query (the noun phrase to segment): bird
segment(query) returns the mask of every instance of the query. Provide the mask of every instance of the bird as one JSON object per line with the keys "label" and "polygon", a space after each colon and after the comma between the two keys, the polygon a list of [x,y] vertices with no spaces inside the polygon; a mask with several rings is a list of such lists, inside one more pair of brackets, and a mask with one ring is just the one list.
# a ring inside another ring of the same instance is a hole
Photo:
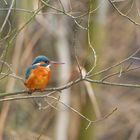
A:
{"label": "bird", "polygon": [[32,61],[31,67],[30,65],[26,70],[25,79],[24,85],[32,92],[36,90],[39,90],[44,91],[51,77],[51,71],[50,66],[53,64],[63,64],[65,63],[54,61],[50,61],[46,56],[42,55],[38,56]]}

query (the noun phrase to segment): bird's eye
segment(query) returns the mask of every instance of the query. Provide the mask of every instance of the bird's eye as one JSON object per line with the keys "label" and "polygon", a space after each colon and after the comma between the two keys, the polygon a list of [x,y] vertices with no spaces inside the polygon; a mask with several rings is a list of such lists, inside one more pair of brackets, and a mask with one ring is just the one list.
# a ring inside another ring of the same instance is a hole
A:
{"label": "bird's eye", "polygon": [[45,61],[46,64],[49,64],[49,61]]}

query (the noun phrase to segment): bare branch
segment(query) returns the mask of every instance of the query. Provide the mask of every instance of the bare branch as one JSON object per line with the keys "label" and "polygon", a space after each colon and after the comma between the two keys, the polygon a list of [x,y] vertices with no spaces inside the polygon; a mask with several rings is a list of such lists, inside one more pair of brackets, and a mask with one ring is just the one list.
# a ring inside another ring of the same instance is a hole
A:
{"label": "bare branch", "polygon": [[49,4],[42,0],[41,1],[42,3],[52,9],[58,12],[62,13],[67,16],[72,18],[78,27],[83,28],[81,29],[88,30],[86,29],[88,28],[84,27],[78,23],[75,17],[68,13],[62,10],[58,9],[55,7]]}
{"label": "bare branch", "polygon": [[120,15],[123,17],[124,17],[130,21],[134,24],[138,26],[140,26],[140,23],[137,22],[133,20],[133,19],[126,15],[121,12],[111,0],[108,0],[113,7],[118,13]]}
{"label": "bare branch", "polygon": [[[94,69],[96,66],[97,61],[97,57],[96,52],[92,44],[91,45],[90,32],[90,28],[91,14],[90,13],[91,9],[91,5],[89,9],[88,20],[88,32],[87,30],[88,34],[88,44],[93,53],[94,57],[94,62],[92,67],[89,72],[87,72],[86,76],[90,75],[90,74]],[[90,2],[91,4],[91,1]]]}
{"label": "bare branch", "polygon": [[[30,10],[19,8],[11,8],[11,10],[20,11],[22,12],[33,13],[36,11],[34,10]],[[9,8],[0,8],[0,11],[5,11],[9,10]]]}
{"label": "bare branch", "polygon": [[7,66],[12,73],[14,73],[13,69],[12,69],[11,65],[4,61],[0,60],[0,64],[1,62],[3,66],[3,64]]}
{"label": "bare branch", "polygon": [[[40,109],[41,110],[45,110],[50,107],[51,107],[58,111],[62,111],[60,110],[52,104],[56,103],[56,101],[49,102],[46,97],[45,99],[44,97],[44,99],[48,105],[44,106],[40,106],[39,110]],[[57,99],[59,100],[60,99],[60,95]]]}
{"label": "bare branch", "polygon": [[10,70],[9,68],[6,73],[4,73],[6,74],[1,77],[0,76],[0,80],[5,79],[3,78],[7,77],[10,73],[9,74]]}
{"label": "bare branch", "polygon": [[[6,57],[7,51],[10,46],[13,42],[13,41],[22,30],[27,26],[30,22],[37,14],[37,13],[41,12],[39,11],[42,10],[43,6],[44,8],[44,5],[42,6],[36,10],[36,12],[28,19],[30,20],[26,20],[28,21],[17,31],[14,30],[11,34],[13,34],[13,35],[7,46],[5,48],[1,56],[1,58]],[[0,74],[1,73],[3,66],[2,66],[0,70]]]}
{"label": "bare branch", "polygon": [[[74,81],[72,81],[62,86],[54,88],[47,88],[43,91],[45,92],[52,91],[60,91],[68,88],[71,87],[71,86],[76,84],[80,82],[81,81],[82,81],[81,77],[79,78]],[[27,90],[23,90],[16,92],[12,92],[2,93],[0,94],[0,98],[2,98],[8,96],[20,94],[28,93],[31,91]],[[40,90],[35,90],[35,92],[40,92]],[[49,93],[48,95],[50,95]]]}
{"label": "bare branch", "polygon": [[[95,120],[91,120],[82,114],[81,113],[70,106],[64,103],[60,100],[57,98],[56,97],[45,94],[46,95],[36,95],[22,96],[12,97],[1,99],[0,98],[0,102],[6,101],[21,100],[25,99],[40,98],[44,98],[45,97],[50,98],[56,101],[57,101],[65,106],[75,113],[77,114],[88,122],[88,124],[86,128],[87,130],[89,128],[91,124],[97,123],[106,119],[114,113],[117,109],[118,108],[113,109],[113,111],[110,111],[112,112],[99,119]],[[54,93],[53,91],[52,93]]]}
{"label": "bare branch", "polygon": [[24,81],[24,79],[19,76],[17,76],[14,72],[14,71],[11,66],[11,65],[4,61],[0,60],[0,63],[2,63],[2,65],[6,65],[8,68],[8,69],[6,73],[1,72],[0,75],[3,75],[0,79],[2,79],[6,77],[7,76],[12,77],[16,79],[21,80],[23,83]]}
{"label": "bare branch", "polygon": [[14,3],[15,0],[12,0],[12,1],[7,14],[3,23],[0,30],[0,34],[2,32],[6,24],[8,19],[11,12],[11,8],[13,7]]}
{"label": "bare branch", "polygon": [[127,0],[112,0],[111,2],[113,3],[118,2],[123,2]]}
{"label": "bare branch", "polygon": [[139,47],[136,51],[126,58],[119,62],[107,68],[95,73],[91,75],[86,76],[89,77],[93,76],[98,75],[107,71],[108,71],[113,68],[118,66],[127,61],[131,59],[134,59],[134,57],[140,50],[140,49]]}
{"label": "bare branch", "polygon": [[[54,88],[47,88],[43,91],[46,92],[50,91],[54,92],[57,91],[61,91],[70,87],[82,81],[87,81],[91,83],[106,85],[113,86],[124,87],[139,88],[140,88],[140,85],[136,84],[130,84],[118,83],[105,81],[99,80],[94,80],[86,77],[84,78],[79,77],[81,78],[79,78],[74,81],[72,81],[62,86]],[[2,93],[0,94],[0,98],[1,98],[8,96],[21,94],[28,93],[31,91],[25,90],[21,90],[23,91],[14,92],[10,92]],[[35,90],[35,92],[42,92],[39,90]]]}
{"label": "bare branch", "polygon": [[131,3],[129,10],[128,8],[128,11],[124,14],[127,15],[131,12],[134,5],[134,1],[132,1],[132,5]]}
{"label": "bare branch", "polygon": [[64,12],[65,12],[65,9],[61,1],[62,0],[58,0],[61,7]]}
{"label": "bare branch", "polygon": [[140,88],[140,85],[136,84],[129,84],[119,83],[104,81],[98,80],[94,80],[87,78],[84,79],[87,81],[93,83],[99,84],[112,86],[125,87],[136,88]]}
{"label": "bare branch", "polygon": [[7,35],[0,39],[0,42],[7,39],[10,35],[12,29],[11,24],[9,20],[7,20],[7,24],[8,22],[9,26],[8,25],[9,29]]}
{"label": "bare branch", "polygon": [[133,55],[132,59],[136,60],[140,60],[140,58],[138,57],[134,57]]}
{"label": "bare branch", "polygon": [[18,80],[21,80],[24,84],[24,79],[22,77],[18,76],[15,74],[14,73],[12,74],[9,73],[8,75],[5,73],[0,73],[0,74],[5,76],[6,75],[10,77],[14,78]]}
{"label": "bare branch", "polygon": [[114,108],[112,111],[103,117],[94,121],[90,121],[86,128],[87,130],[89,128],[92,123],[97,123],[102,121],[106,119],[112,115],[116,110],[117,112],[117,108]]}
{"label": "bare branch", "polygon": [[76,61],[79,72],[81,77],[83,77],[82,74],[82,69],[80,63],[78,59],[78,56],[76,48],[76,39],[77,41],[76,34],[78,29],[76,27],[74,31],[74,36],[72,45],[74,48],[74,54]]}
{"label": "bare branch", "polygon": [[130,63],[130,65],[128,65],[123,71],[122,66],[119,72],[115,72],[108,75],[102,78],[101,81],[107,80],[107,79],[116,75],[118,75],[118,77],[122,77],[120,76],[124,73],[126,73],[133,70],[139,69],[140,67],[137,67],[129,69],[131,65],[133,63]]}

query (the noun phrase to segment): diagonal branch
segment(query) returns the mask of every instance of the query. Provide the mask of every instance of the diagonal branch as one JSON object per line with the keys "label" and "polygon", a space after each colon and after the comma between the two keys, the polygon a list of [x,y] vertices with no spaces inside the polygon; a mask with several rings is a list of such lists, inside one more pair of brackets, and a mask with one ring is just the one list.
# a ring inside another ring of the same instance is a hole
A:
{"label": "diagonal branch", "polygon": [[[43,95],[32,95],[24,96],[10,97],[2,99],[0,99],[0,102],[7,101],[19,100],[23,99],[21,100],[26,99],[41,98],[48,97],[46,98],[50,98],[62,104],[68,108],[72,111],[77,114],[88,122],[88,124],[86,128],[87,130],[90,126],[91,125],[95,123],[97,123],[106,119],[114,113],[117,109],[118,108],[113,109],[111,112],[104,116],[99,119],[95,120],[91,120],[85,116],[75,109],[61,101],[60,99],[53,96],[51,96],[47,94]],[[56,91],[52,92],[49,94],[55,93],[55,92]]]}
{"label": "diagonal branch", "polygon": [[[90,14],[91,8],[91,4],[89,8],[88,21],[88,28],[87,32],[88,36],[88,44],[90,49],[92,50],[94,58],[94,62],[92,67],[89,72],[87,72],[86,76],[90,75],[92,71],[93,71],[96,66],[97,60],[97,56],[94,46],[96,45],[93,46],[91,43],[90,32],[90,28],[91,16],[91,12]],[[90,4],[91,2],[91,0],[90,0]]]}
{"label": "diagonal branch", "polygon": [[127,19],[133,23],[134,24],[138,26],[140,26],[140,23],[137,22],[133,20],[133,19],[126,15],[121,12],[112,1],[113,0],[108,0],[109,2],[118,13],[119,15]]}
{"label": "diagonal branch", "polygon": [[93,76],[98,75],[107,71],[108,71],[113,68],[118,66],[127,61],[134,58],[134,57],[140,50],[140,48],[139,48],[129,56],[121,61],[109,67],[102,70],[91,75],[87,75],[87,77],[89,77]]}
{"label": "diagonal branch", "polygon": [[4,21],[1,27],[0,32],[0,34],[3,30],[7,22],[11,12],[12,6],[13,8],[14,2],[16,0],[12,0],[11,4],[8,11]]}

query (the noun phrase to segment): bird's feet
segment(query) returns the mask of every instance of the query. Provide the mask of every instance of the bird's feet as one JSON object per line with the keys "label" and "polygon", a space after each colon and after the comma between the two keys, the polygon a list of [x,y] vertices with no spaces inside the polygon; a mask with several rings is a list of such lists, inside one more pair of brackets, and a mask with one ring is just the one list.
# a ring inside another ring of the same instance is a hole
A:
{"label": "bird's feet", "polygon": [[35,93],[35,88],[31,88],[33,89],[29,89],[28,94],[30,94],[31,95],[34,91]]}
{"label": "bird's feet", "polygon": [[45,90],[44,86],[43,88],[40,89],[41,92],[44,92]]}

